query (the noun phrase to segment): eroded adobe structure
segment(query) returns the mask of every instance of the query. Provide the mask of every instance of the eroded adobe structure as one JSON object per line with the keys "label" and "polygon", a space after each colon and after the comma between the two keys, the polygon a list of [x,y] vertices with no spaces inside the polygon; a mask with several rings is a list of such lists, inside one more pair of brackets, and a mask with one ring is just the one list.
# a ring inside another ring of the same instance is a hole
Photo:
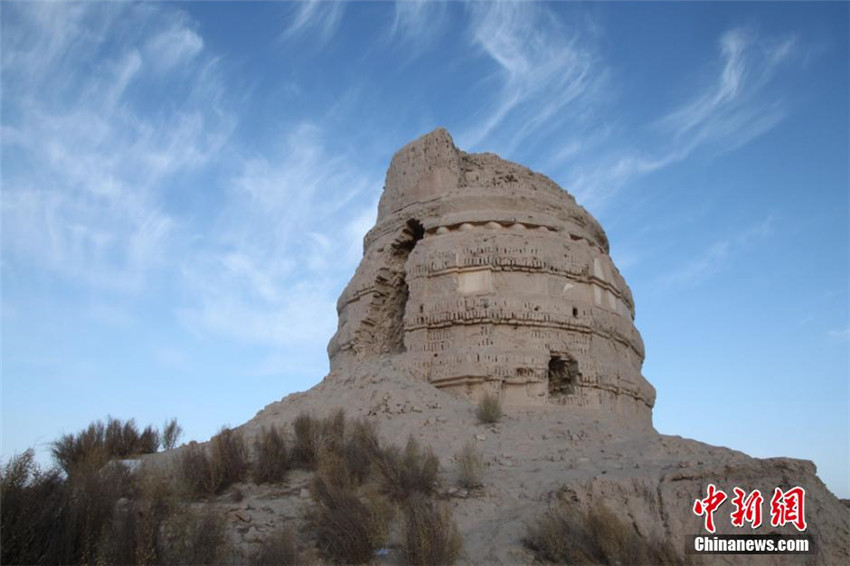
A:
{"label": "eroded adobe structure", "polygon": [[634,305],[630,290],[610,258],[607,237],[599,224],[574,198],[548,178],[491,154],[469,154],[457,149],[447,131],[439,129],[405,146],[392,159],[379,205],[377,224],[364,238],[364,257],[338,302],[339,326],[328,347],[332,372],[394,355],[411,374],[440,388],[474,398],[489,390],[498,393],[505,404],[520,405],[558,404],[596,408],[649,422],[656,392],[641,374],[645,346],[633,323]]}

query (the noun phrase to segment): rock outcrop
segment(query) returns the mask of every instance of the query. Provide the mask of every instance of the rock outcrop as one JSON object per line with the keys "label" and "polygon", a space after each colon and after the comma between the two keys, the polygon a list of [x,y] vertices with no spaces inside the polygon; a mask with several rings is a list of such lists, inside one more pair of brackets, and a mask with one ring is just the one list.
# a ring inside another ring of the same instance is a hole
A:
{"label": "rock outcrop", "polygon": [[633,323],[634,305],[630,290],[609,256],[607,237],[597,221],[566,192],[544,176],[490,154],[469,154],[456,149],[447,130],[439,129],[403,147],[391,161],[375,227],[365,236],[363,260],[338,302],[339,327],[328,348],[332,372],[395,355],[406,373],[439,387],[474,399],[487,390],[500,396],[506,405],[540,405],[548,403],[596,408],[649,424],[656,391],[641,375],[645,347]]}

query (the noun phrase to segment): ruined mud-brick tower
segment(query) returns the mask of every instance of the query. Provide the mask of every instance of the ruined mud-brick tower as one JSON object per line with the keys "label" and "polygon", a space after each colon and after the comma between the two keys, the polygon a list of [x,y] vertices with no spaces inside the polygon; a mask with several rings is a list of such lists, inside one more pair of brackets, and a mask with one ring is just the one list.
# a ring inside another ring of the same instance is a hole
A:
{"label": "ruined mud-brick tower", "polygon": [[457,149],[447,131],[440,128],[408,144],[393,157],[379,205],[377,224],[364,238],[364,257],[338,302],[339,328],[328,347],[332,372],[393,355],[413,375],[440,388],[474,398],[489,390],[499,394],[506,405],[557,404],[593,408],[649,422],[656,391],[641,374],[645,348],[633,323],[634,306],[630,290],[610,258],[607,237],[597,221],[566,192],[548,178],[491,154],[468,154]]}

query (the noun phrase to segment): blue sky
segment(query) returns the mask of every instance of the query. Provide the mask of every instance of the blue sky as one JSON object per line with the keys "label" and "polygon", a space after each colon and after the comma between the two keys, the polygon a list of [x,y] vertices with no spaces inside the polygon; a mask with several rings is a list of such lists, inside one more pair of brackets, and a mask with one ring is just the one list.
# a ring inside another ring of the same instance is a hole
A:
{"label": "blue sky", "polygon": [[644,373],[659,391],[654,415],[657,429],[767,457],[783,455],[814,460],[829,488],[849,498],[848,442],[848,286],[848,5],[844,3],[523,3],[410,1],[395,3],[2,3],[2,455],[40,446],[107,414],[157,424],[177,415],[190,439],[206,439],[224,424],[239,425],[268,403],[314,384],[327,372],[326,344],[336,327],[335,301],[358,263],[363,235],[373,222],[388,160],[400,146],[438,126],[447,127],[463,150],[493,152],[542,172],[571,192],[606,227],[614,259],[636,296],[637,325],[648,347]]}

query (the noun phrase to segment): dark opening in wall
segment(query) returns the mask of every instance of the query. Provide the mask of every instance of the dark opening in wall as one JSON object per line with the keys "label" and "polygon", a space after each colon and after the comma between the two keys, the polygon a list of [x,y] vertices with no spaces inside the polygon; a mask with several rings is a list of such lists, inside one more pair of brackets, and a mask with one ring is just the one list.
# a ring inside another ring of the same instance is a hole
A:
{"label": "dark opening in wall", "polygon": [[548,366],[548,389],[549,395],[554,397],[570,395],[574,393],[580,374],[577,361],[573,357],[568,354],[559,354],[551,356]]}
{"label": "dark opening in wall", "polygon": [[384,269],[379,270],[375,286],[375,294],[368,319],[374,325],[368,335],[363,337],[362,352],[369,354],[399,353],[405,351],[404,340],[404,317],[409,295],[409,290],[406,279],[406,265],[408,257],[425,233],[424,227],[418,220],[410,219],[391,245]]}

